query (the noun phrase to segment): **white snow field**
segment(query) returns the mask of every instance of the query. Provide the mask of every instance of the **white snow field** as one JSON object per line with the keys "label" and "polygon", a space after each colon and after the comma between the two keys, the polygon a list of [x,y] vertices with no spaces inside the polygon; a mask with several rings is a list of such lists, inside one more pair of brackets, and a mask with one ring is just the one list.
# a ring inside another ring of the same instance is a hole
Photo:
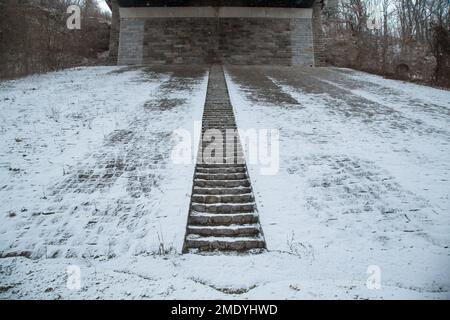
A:
{"label": "white snow field", "polygon": [[[450,92],[381,78],[346,69],[329,68],[307,69],[288,67],[226,67],[226,76],[238,126],[244,129],[280,129],[280,166],[276,175],[261,175],[258,165],[248,164],[268,251],[262,254],[222,254],[209,255],[181,254],[188,213],[194,166],[174,164],[170,154],[177,141],[172,133],[179,127],[194,132],[194,121],[201,120],[208,78],[207,67],[160,67],[138,68],[101,67],[74,69],[0,83],[0,299],[349,299],[450,299],[450,162]],[[80,270],[79,287],[72,271]]]}

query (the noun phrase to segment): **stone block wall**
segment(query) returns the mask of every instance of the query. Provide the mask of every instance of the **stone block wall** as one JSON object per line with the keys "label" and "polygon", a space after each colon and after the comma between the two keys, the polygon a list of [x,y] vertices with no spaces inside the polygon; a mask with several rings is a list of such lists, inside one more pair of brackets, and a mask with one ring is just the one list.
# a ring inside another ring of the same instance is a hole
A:
{"label": "stone block wall", "polygon": [[313,66],[312,44],[310,19],[290,19],[268,18],[226,18],[221,20],[218,27],[218,32],[219,50],[218,55],[221,59],[223,63],[236,64],[250,64],[262,65],[266,64],[279,65],[288,65],[295,64]]}
{"label": "stone block wall", "polygon": [[263,16],[265,11],[250,17],[240,17],[232,12],[225,17],[195,16],[202,13],[200,9],[196,11],[186,11],[186,17],[126,17],[121,19],[121,25],[118,63],[122,65],[139,64],[209,64],[213,63],[259,65],[297,65],[314,66],[314,44],[311,18],[307,16],[298,18],[283,14],[275,18]]}
{"label": "stone block wall", "polygon": [[218,62],[217,56],[218,48],[217,37],[216,33],[217,23],[211,19],[207,18],[150,18],[145,20],[144,50],[143,64],[205,64]]}

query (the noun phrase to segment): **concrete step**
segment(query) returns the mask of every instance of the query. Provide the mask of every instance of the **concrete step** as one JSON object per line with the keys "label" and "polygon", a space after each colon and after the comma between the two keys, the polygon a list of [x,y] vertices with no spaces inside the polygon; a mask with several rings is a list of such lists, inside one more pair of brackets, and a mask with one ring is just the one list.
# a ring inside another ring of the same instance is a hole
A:
{"label": "concrete step", "polygon": [[222,114],[218,115],[214,112],[203,115],[202,119],[205,120],[225,121],[230,121],[235,122],[235,120],[234,116],[231,112],[223,112]]}
{"label": "concrete step", "polygon": [[233,150],[237,147],[239,151],[242,151],[242,146],[239,141],[227,140],[218,141],[211,139],[208,140],[206,139],[202,141],[202,146],[203,148],[210,145],[213,143],[221,146],[225,149],[228,149]]}
{"label": "concrete step", "polygon": [[246,168],[245,164],[197,164],[197,168],[203,168],[207,169],[216,168]]}
{"label": "concrete step", "polygon": [[197,160],[200,161],[205,164],[243,164],[245,163],[245,159],[244,155],[238,155],[240,154],[232,155],[218,152],[217,154],[209,155],[209,154],[203,156],[199,155]]}
{"label": "concrete step", "polygon": [[221,146],[224,148],[233,149],[233,147],[237,147],[242,150],[242,146],[239,141],[234,140],[230,140],[219,137],[213,137],[215,138],[205,136],[201,143],[202,147],[208,146],[212,144],[213,143]]}
{"label": "concrete step", "polygon": [[255,203],[251,202],[247,203],[197,203],[193,202],[191,205],[192,209],[198,212],[213,213],[220,213],[218,214],[227,213],[247,213],[254,212],[256,208]]}
{"label": "concrete step", "polygon": [[[205,103],[208,108],[209,105],[218,106],[222,105],[223,106],[231,107],[231,104],[227,101],[221,97],[218,97],[217,93],[216,96],[212,96],[207,98],[205,102]],[[209,108],[208,110],[210,110]]]}
{"label": "concrete step", "polygon": [[208,130],[222,130],[236,130],[237,128],[238,127],[234,124],[228,123],[206,123],[202,125],[202,132],[206,132]]}
{"label": "concrete step", "polygon": [[188,235],[185,244],[188,248],[193,249],[197,249],[200,251],[238,251],[238,252],[251,250],[252,249],[265,249],[265,244],[263,239],[259,237],[198,237],[194,235]]}
{"label": "concrete step", "polygon": [[252,191],[250,187],[232,187],[228,188],[222,187],[195,187],[195,185],[193,190],[194,194],[205,195],[239,195],[251,193]]}
{"label": "concrete step", "polygon": [[[231,104],[221,99],[210,99],[206,101],[206,111],[207,109],[206,115],[212,114],[212,111],[219,110],[223,110],[225,111],[227,115],[231,114],[232,108]],[[216,116],[220,116],[222,114],[215,114]]]}
{"label": "concrete step", "polygon": [[[204,117],[202,117],[202,123],[204,123],[208,121],[220,123],[225,122],[233,123],[236,124],[234,116],[231,112],[228,112],[224,110],[214,110],[212,115],[204,115]],[[221,114],[218,117],[217,114]]]}
{"label": "concrete step", "polygon": [[229,165],[238,164],[243,164],[245,163],[245,159],[240,157],[223,157],[211,158],[207,157],[209,158],[198,159],[198,161],[202,161],[200,162],[207,165],[220,165],[231,164]]}
{"label": "concrete step", "polygon": [[203,159],[205,163],[217,163],[217,158],[223,160],[225,164],[226,163],[234,163],[236,159],[238,159],[242,161],[239,163],[244,164],[245,162],[244,158],[245,157],[236,155],[237,156],[229,156],[225,154],[222,154],[220,158],[215,156],[211,156],[207,154],[210,152],[203,152]]}
{"label": "concrete step", "polygon": [[225,130],[230,130],[228,131],[232,133],[234,132],[232,130],[236,131],[238,129],[236,124],[227,122],[206,122],[202,124],[202,128],[204,132],[206,130],[217,129],[223,131],[225,134]]}
{"label": "concrete step", "polygon": [[254,198],[252,193],[242,194],[224,194],[216,195],[202,194],[198,194],[194,193],[192,196],[192,201],[196,203],[210,204],[223,203],[249,203],[254,202]]}
{"label": "concrete step", "polygon": [[208,137],[208,135],[216,135],[217,133],[217,129],[222,135],[223,139],[225,139],[228,135],[230,138],[238,132],[238,127],[233,124],[224,123],[220,123],[218,124],[214,124],[210,125],[206,124],[202,127],[203,135],[203,137]]}
{"label": "concrete step", "polygon": [[228,148],[225,146],[221,147],[220,145],[216,145],[212,144],[210,147],[207,143],[207,145],[202,146],[202,148],[199,152],[199,156],[201,155],[206,156],[210,154],[210,153],[215,154],[215,153],[220,154],[223,156],[232,157],[236,157],[234,156],[240,157],[244,157],[245,154],[244,154],[242,150],[237,150],[232,148]]}
{"label": "concrete step", "polygon": [[[217,137],[218,134],[220,136],[217,138],[221,138],[222,142],[233,143],[240,143],[239,139],[235,135],[235,131],[231,131],[231,133],[229,130],[234,130],[232,129],[228,129],[228,131],[228,133],[226,127],[225,129],[221,129],[215,128],[214,130],[208,131],[208,130],[202,133],[202,142],[209,142]],[[221,132],[217,132],[217,131],[217,130]]]}
{"label": "concrete step", "polygon": [[233,124],[235,125],[236,123],[234,119],[230,117],[231,118],[205,118],[201,119],[204,121],[202,123],[203,125],[208,123],[221,124],[226,123]]}
{"label": "concrete step", "polygon": [[228,187],[226,188],[235,187],[250,187],[250,183],[248,179],[234,180],[210,180],[198,179],[194,179],[194,186],[201,187],[210,187],[208,188],[217,187]]}
{"label": "concrete step", "polygon": [[206,155],[210,153],[216,152],[221,153],[225,155],[228,153],[229,154],[244,154],[242,150],[234,148],[232,144],[223,145],[219,143],[209,142],[201,146],[203,147],[197,151],[199,151],[198,155]]}
{"label": "concrete step", "polygon": [[207,119],[203,119],[202,122],[202,126],[204,127],[208,125],[215,125],[219,126],[228,125],[235,127],[236,127],[236,123],[232,120],[221,119],[215,120]]}
{"label": "concrete step", "polygon": [[225,173],[227,174],[219,173],[215,174],[209,173],[206,174],[197,172],[195,175],[196,178],[206,180],[239,180],[246,179],[248,178],[246,174],[247,173]]}
{"label": "concrete step", "polygon": [[240,225],[247,224],[254,224],[259,222],[259,219],[257,215],[253,213],[244,213],[222,214],[201,213],[192,210],[188,220],[189,226],[193,226],[197,225],[204,226],[224,226],[240,224]]}
{"label": "concrete step", "polygon": [[233,143],[222,143],[216,142],[212,141],[214,142],[204,142],[201,147],[202,148],[198,150],[198,155],[202,155],[200,154],[206,155],[215,152],[220,152],[224,154],[226,154],[226,152],[233,153],[238,153],[243,154],[243,150],[239,149],[233,148]]}
{"label": "concrete step", "polygon": [[244,167],[236,167],[216,168],[209,168],[197,167],[196,170],[197,173],[212,174],[219,174],[238,173],[246,173],[246,168]]}
{"label": "concrete step", "polygon": [[[220,131],[220,136],[218,137],[217,138],[218,132],[208,131],[204,132],[202,136],[203,137],[202,141],[203,143],[208,142],[210,142],[215,139],[218,138],[222,140],[221,142],[224,143],[230,143],[239,144],[240,146],[240,142],[237,137],[229,136],[230,135],[229,131],[227,134],[226,129]],[[220,130],[218,129],[214,129],[214,131],[216,130]]]}
{"label": "concrete step", "polygon": [[258,236],[260,233],[260,228],[258,224],[249,224],[247,225],[241,225],[219,226],[189,226],[187,229],[187,234],[193,234],[204,237],[247,237]]}

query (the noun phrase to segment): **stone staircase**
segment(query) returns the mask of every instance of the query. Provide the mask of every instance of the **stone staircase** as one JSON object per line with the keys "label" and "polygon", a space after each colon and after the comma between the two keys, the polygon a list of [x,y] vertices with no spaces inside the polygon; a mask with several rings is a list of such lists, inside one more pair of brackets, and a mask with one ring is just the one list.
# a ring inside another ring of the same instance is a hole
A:
{"label": "stone staircase", "polygon": [[[253,193],[239,137],[235,132],[236,124],[223,70],[221,66],[211,66],[210,74],[202,124],[202,134],[194,179],[193,189],[184,245],[183,252],[205,252],[218,251],[257,252],[264,250],[266,246],[261,227]],[[212,141],[216,147],[223,146],[214,151],[210,150]]]}

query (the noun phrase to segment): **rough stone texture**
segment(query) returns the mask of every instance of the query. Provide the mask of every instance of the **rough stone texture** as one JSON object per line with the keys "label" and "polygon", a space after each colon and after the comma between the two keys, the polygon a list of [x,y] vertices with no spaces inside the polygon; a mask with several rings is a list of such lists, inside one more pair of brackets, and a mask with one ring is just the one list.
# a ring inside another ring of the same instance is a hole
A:
{"label": "rough stone texture", "polygon": [[[242,148],[239,135],[233,135],[232,139],[226,135],[230,129],[235,130],[236,124],[225,78],[222,67],[212,66],[209,79],[202,124],[202,131],[209,129],[214,130],[214,141],[220,138],[223,142],[211,147],[210,135],[206,132],[200,138],[198,157],[194,178],[189,215],[183,252],[226,250],[237,251],[243,251],[266,248],[258,218],[258,213],[247,170],[245,164],[239,164],[240,160],[245,161],[241,152]],[[217,162],[212,163],[209,160],[213,152]],[[206,190],[214,190],[214,195],[209,194]]]}
{"label": "rough stone texture", "polygon": [[314,55],[313,42],[314,38],[312,30],[312,24],[310,19],[291,19],[291,24],[290,41],[292,53],[292,65],[299,65],[314,66]]}
{"label": "rough stone texture", "polygon": [[110,34],[109,55],[111,62],[116,63],[117,63],[118,55],[119,39],[120,29],[120,18],[119,5],[117,0],[112,0],[108,3],[110,3],[112,13]]}
{"label": "rough stone texture", "polygon": [[323,0],[315,0],[313,8],[313,14],[312,23],[314,38],[314,58],[316,67],[320,67],[325,66],[325,42],[324,35],[322,27],[322,16]]}
{"label": "rough stone texture", "polygon": [[312,28],[310,19],[240,18],[167,18],[135,19],[122,19],[120,42],[119,64],[202,64],[217,63],[261,65],[267,64],[282,65],[288,65],[292,64],[310,66],[314,65]]}
{"label": "rough stone texture", "polygon": [[143,44],[144,34],[145,20],[139,19],[121,19],[120,26],[120,38],[119,42],[118,63],[120,65],[137,65],[142,64],[143,60]]}

